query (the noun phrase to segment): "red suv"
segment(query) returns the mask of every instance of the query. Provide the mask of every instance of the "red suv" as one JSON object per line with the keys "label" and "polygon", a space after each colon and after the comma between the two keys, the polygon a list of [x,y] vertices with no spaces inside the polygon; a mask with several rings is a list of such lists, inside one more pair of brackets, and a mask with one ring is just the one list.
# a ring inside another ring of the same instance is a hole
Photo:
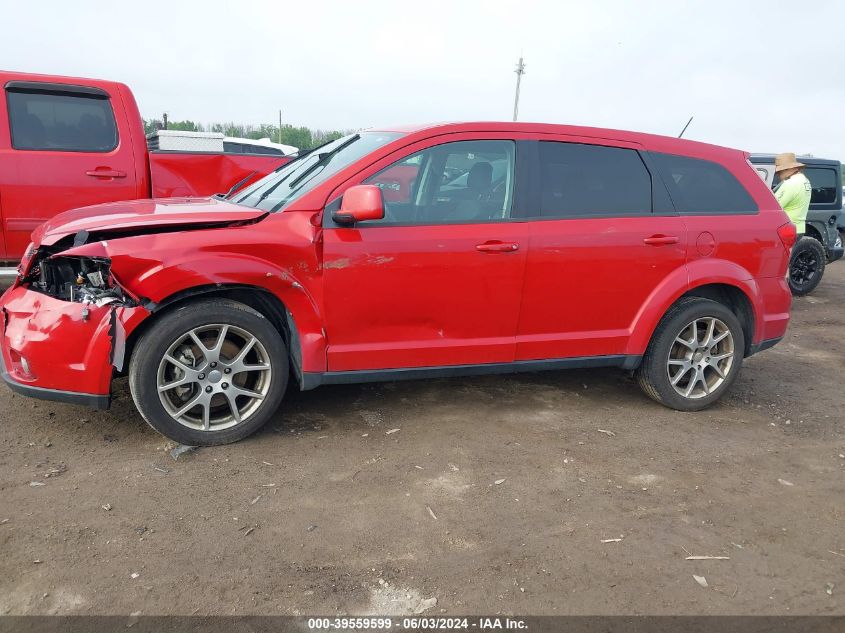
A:
{"label": "red suv", "polygon": [[729,390],[745,357],[778,343],[788,326],[791,296],[784,276],[796,232],[743,152],[689,141],[621,131],[540,124],[463,123],[358,133],[323,145],[228,198],[159,200],[113,203],[67,212],[36,229],[14,285],[1,299],[3,377],[15,391],[41,398],[108,407],[113,376],[128,373],[132,395],[141,414],[156,430],[184,444],[211,445],[235,441],[259,429],[276,411],[291,378],[304,390],[325,384],[602,366],[634,370],[645,393],[665,406],[688,411],[708,406]]}

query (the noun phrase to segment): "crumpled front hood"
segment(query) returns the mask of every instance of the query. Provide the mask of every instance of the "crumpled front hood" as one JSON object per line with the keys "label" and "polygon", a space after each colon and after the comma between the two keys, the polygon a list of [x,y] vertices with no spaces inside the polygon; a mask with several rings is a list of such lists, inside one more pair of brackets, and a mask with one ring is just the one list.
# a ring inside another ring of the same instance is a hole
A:
{"label": "crumpled front hood", "polygon": [[216,198],[172,198],[108,203],[80,208],[61,213],[43,224],[33,232],[32,239],[35,245],[51,246],[64,237],[84,231],[107,237],[143,234],[147,228],[152,232],[171,230],[220,227],[247,222],[254,222],[267,215],[266,211],[236,205]]}

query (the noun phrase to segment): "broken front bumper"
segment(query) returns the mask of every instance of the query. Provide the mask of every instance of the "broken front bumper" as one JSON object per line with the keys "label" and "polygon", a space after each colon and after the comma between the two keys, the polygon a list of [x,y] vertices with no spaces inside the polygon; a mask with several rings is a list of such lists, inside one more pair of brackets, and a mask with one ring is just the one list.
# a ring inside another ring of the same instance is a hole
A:
{"label": "broken front bumper", "polygon": [[24,395],[49,400],[79,404],[105,409],[110,405],[110,389],[113,370],[122,368],[127,325],[133,325],[147,314],[143,308],[89,305],[61,300],[20,286],[9,289],[0,299],[0,375],[13,390]]}

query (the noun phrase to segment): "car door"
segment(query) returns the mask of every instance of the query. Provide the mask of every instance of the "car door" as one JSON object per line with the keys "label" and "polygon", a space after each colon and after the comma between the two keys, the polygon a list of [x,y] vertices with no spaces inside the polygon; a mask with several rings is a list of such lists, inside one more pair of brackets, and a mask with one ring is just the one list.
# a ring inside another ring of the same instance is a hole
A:
{"label": "car door", "polygon": [[125,116],[115,116],[115,109],[123,115],[119,95],[115,94],[116,108],[112,107],[112,95],[104,88],[29,81],[7,81],[4,87],[4,103],[9,125],[7,138],[0,139],[0,195],[3,201],[3,220],[8,258],[20,258],[28,242],[32,229],[59,212],[96,203],[137,198],[134,160],[128,123]]}
{"label": "car door", "polygon": [[324,295],[329,371],[370,370],[503,363],[514,361],[515,340],[526,255],[527,224],[510,220],[515,184],[515,142],[508,138],[495,137],[479,139],[466,134],[454,134],[446,144],[440,139],[419,143],[380,161],[349,184],[374,184],[382,188],[386,218],[344,227],[331,222],[331,204],[324,215],[323,250]]}
{"label": "car door", "polygon": [[530,233],[520,324],[517,339],[517,360],[624,355],[627,342],[638,313],[661,283],[672,274],[685,274],[686,231],[683,220],[675,213],[660,177],[651,169],[641,149],[636,144],[571,137],[557,137],[535,143],[531,202],[528,209]]}

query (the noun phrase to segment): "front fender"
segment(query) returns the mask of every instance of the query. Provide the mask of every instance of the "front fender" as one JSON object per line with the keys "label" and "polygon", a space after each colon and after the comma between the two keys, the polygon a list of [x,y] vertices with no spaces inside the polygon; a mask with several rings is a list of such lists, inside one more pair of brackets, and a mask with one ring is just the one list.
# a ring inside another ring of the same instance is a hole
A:
{"label": "front fender", "polygon": [[[275,296],[291,314],[300,347],[302,371],[317,372],[326,371],[326,343],[321,316],[322,310],[321,275],[316,248],[312,240],[289,234],[290,240],[269,241],[267,232],[260,233],[256,226],[224,230],[228,239],[221,239],[222,231],[204,231],[136,236],[93,243],[65,251],[63,255],[101,255],[110,258],[112,273],[121,286],[152,312],[161,304],[176,296],[188,293],[193,289],[223,288],[231,286],[260,288]],[[132,323],[133,329],[140,323]]]}
{"label": "front fender", "polygon": [[[130,279],[120,279],[130,291],[156,304],[164,302],[173,296],[195,288],[214,286],[223,287],[229,286],[262,288],[275,296],[291,314],[300,345],[302,371],[326,371],[326,343],[317,299],[309,292],[305,284],[293,272],[261,259],[226,256],[188,258],[177,263],[156,266]],[[119,273],[121,261],[112,259],[113,269]],[[156,306],[149,306],[154,311]]]}

